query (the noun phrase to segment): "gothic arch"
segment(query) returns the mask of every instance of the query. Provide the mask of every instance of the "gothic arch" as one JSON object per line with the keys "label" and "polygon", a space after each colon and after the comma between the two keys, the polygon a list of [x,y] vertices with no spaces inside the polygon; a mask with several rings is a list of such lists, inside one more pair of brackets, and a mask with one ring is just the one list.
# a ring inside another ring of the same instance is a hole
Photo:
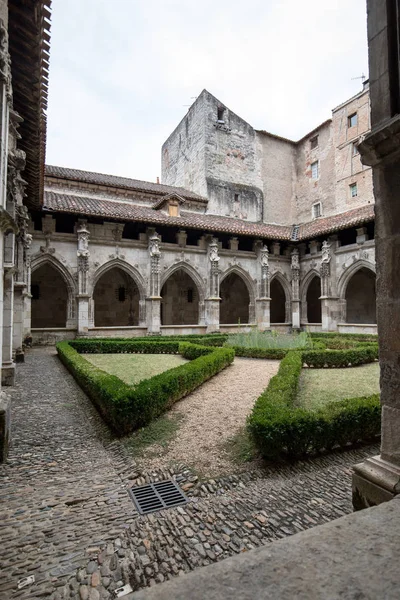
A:
{"label": "gothic arch", "polygon": [[233,265],[226,270],[220,277],[220,284],[231,274],[235,274],[239,276],[244,282],[247,288],[249,295],[251,305],[255,304],[255,294],[254,283],[251,277],[248,272],[241,267],[237,265]]}
{"label": "gothic arch", "polygon": [[188,274],[191,278],[195,284],[197,288],[199,296],[199,302],[204,304],[205,294],[205,284],[203,280],[200,275],[193,266],[183,261],[179,261],[170,267],[162,274],[160,284],[160,290],[169,278],[177,271],[182,270]]}
{"label": "gothic arch", "polygon": [[[321,295],[321,274],[315,269],[311,269],[306,275],[301,283],[300,289],[301,309],[301,321],[304,323],[322,323],[322,313],[321,302],[319,299]],[[320,283],[318,294],[314,288],[316,277]],[[311,297],[308,295],[312,292]],[[311,284],[312,288],[309,288]]]}
{"label": "gothic arch", "polygon": [[[270,307],[270,315],[271,323],[287,323],[291,322],[291,286],[287,280],[280,271],[276,271],[271,277],[270,282],[270,296],[271,300]],[[273,293],[274,291],[274,282],[278,282],[280,285],[284,295],[283,305],[277,309],[275,305],[277,298]]]}
{"label": "gothic arch", "polygon": [[311,282],[314,278],[316,276],[320,278],[321,276],[319,272],[315,269],[311,269],[305,276],[301,282],[300,287],[300,296],[301,302],[306,302],[306,299],[308,288]]}
{"label": "gothic arch", "polygon": [[339,280],[338,285],[338,295],[340,299],[344,300],[345,298],[347,286],[349,282],[355,273],[360,270],[364,268],[369,270],[376,275],[376,270],[374,264],[370,262],[363,259],[359,259],[347,268],[342,274]]}
{"label": "gothic arch", "polygon": [[[72,327],[76,326],[76,283],[70,271],[55,257],[49,254],[42,254],[33,258],[31,264],[31,275],[32,307],[31,311],[32,327],[37,328]],[[35,283],[35,273],[41,269],[49,266],[60,277],[59,284],[54,280],[54,276],[50,278],[48,273],[43,275],[44,278],[43,283]],[[64,293],[62,283],[66,286]],[[35,306],[37,300],[39,306]]]}
{"label": "gothic arch", "polygon": [[[222,275],[220,279],[220,295],[221,299],[220,310],[220,324],[237,324],[240,320],[240,323],[255,323],[255,288],[254,283],[249,274],[242,268],[237,265],[233,265],[226,270]],[[225,295],[224,290],[228,284],[230,278],[236,277],[240,280],[239,285],[239,293],[237,285],[228,287]],[[242,294],[240,291],[240,286],[242,286]],[[244,300],[248,300],[247,304]]]}
{"label": "gothic arch", "polygon": [[50,265],[58,271],[64,280],[70,295],[75,296],[76,294],[76,284],[74,278],[70,272],[57,258],[52,255],[48,254],[42,254],[32,259],[31,264],[31,274],[33,274],[37,269],[46,264]]}
{"label": "gothic arch", "polygon": [[92,284],[92,295],[93,295],[95,287],[100,278],[108,271],[114,268],[117,268],[125,272],[132,278],[138,289],[141,302],[145,300],[146,296],[146,285],[144,280],[138,269],[132,265],[120,259],[113,259],[103,264],[103,265],[98,268],[93,277]]}
{"label": "gothic arch", "polygon": [[196,269],[182,260],[173,265],[162,275],[160,283],[160,294],[162,298],[161,307],[161,325],[174,326],[196,325],[204,322],[205,299],[205,285]]}

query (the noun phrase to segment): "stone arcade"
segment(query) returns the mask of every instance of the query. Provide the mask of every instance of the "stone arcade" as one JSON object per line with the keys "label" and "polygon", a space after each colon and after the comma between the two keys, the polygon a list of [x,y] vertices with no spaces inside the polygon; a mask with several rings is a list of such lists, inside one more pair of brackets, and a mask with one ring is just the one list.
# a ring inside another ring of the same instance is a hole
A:
{"label": "stone arcade", "polygon": [[56,340],[78,336],[125,336],[235,331],[239,328],[280,329],[302,329],[376,334],[374,216],[371,169],[362,165],[356,146],[369,130],[369,89],[366,81],[361,92],[332,111],[334,116],[296,143],[263,131],[257,131],[204,90],[162,148],[163,185],[49,165],[46,169],[44,202],[41,210],[31,210],[30,235],[31,298],[21,319],[25,323],[24,336],[33,336],[34,343],[52,343]]}

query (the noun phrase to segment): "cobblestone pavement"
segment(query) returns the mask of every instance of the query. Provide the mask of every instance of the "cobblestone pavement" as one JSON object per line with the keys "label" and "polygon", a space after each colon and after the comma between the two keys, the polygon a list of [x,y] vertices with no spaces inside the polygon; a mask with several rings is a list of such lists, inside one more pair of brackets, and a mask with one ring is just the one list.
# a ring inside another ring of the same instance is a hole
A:
{"label": "cobblestone pavement", "polygon": [[[13,447],[6,465],[0,467],[0,600],[37,598],[93,600],[113,598],[116,587],[129,583],[133,589],[160,582],[193,569],[341,516],[351,511],[351,465],[378,451],[378,447],[369,447],[277,468],[269,468],[202,482],[182,464],[173,471],[142,473],[118,441],[114,439],[85,395],[59,362],[52,349],[34,349],[27,355],[26,363],[18,367],[18,386],[13,392]],[[138,516],[126,491],[128,485],[170,477],[176,477],[191,499],[187,505],[144,516]],[[17,590],[18,581],[29,575],[36,576],[33,585]]]}

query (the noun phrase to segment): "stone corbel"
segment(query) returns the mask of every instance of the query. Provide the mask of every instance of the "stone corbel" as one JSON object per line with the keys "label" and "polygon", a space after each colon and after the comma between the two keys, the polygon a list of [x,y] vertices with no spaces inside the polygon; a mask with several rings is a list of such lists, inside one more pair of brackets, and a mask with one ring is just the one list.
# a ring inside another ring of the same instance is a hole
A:
{"label": "stone corbel", "polygon": [[17,224],[11,215],[2,207],[0,207],[0,229],[4,234],[11,233],[18,233],[19,229]]}
{"label": "stone corbel", "polygon": [[385,165],[396,159],[400,156],[400,115],[398,114],[384,123],[380,126],[373,129],[358,145],[358,149],[360,153],[362,162],[365,165],[373,167],[380,167]]}

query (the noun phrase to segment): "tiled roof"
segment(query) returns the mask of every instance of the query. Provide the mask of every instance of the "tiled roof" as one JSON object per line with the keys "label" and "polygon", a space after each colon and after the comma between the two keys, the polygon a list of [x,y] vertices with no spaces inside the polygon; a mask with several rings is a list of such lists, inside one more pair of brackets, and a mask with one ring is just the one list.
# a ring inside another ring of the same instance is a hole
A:
{"label": "tiled roof", "polygon": [[248,222],[233,218],[193,213],[181,210],[181,217],[172,217],[155,210],[151,207],[139,206],[126,202],[110,201],[57,193],[45,191],[44,208],[55,212],[70,213],[118,220],[143,222],[155,225],[169,225],[202,230],[212,232],[222,232],[234,235],[242,235],[281,240],[290,240],[291,232],[291,227]]}
{"label": "tiled roof", "polygon": [[[168,225],[214,232],[228,233],[234,235],[242,235],[284,241],[293,241],[292,233],[293,227],[271,224],[255,223],[227,217],[181,211],[181,217],[171,217],[150,207],[134,205],[128,202],[105,200],[45,191],[44,208],[50,211],[96,217],[122,221],[133,221],[147,223],[154,225]],[[317,219],[299,226],[298,241],[310,239],[362,224],[374,220],[374,205],[369,205],[336,215]]]}
{"label": "tiled roof", "polygon": [[50,47],[50,34],[51,0],[32,0],[21,2],[21,0],[8,0],[8,27],[9,49],[11,60],[12,89],[13,97],[13,108],[23,120],[20,125],[18,131],[21,137],[18,141],[18,148],[26,153],[26,165],[22,175],[27,184],[24,202],[29,208],[37,209],[41,207],[43,199],[45,150],[46,144],[46,118]]}
{"label": "tiled roof", "polygon": [[346,212],[331,216],[319,218],[307,223],[300,225],[299,236],[299,240],[311,239],[323,235],[328,234],[351,227],[357,226],[367,222],[373,221],[375,217],[374,206],[372,203],[364,206],[350,210]]}
{"label": "tiled roof", "polygon": [[203,203],[207,203],[207,199],[195,193],[180,187],[166,185],[111,175],[97,173],[75,169],[46,165],[45,177],[53,177],[75,181],[86,183],[113,187],[136,191],[142,191],[154,194],[167,194],[176,193],[187,199],[191,199]]}

